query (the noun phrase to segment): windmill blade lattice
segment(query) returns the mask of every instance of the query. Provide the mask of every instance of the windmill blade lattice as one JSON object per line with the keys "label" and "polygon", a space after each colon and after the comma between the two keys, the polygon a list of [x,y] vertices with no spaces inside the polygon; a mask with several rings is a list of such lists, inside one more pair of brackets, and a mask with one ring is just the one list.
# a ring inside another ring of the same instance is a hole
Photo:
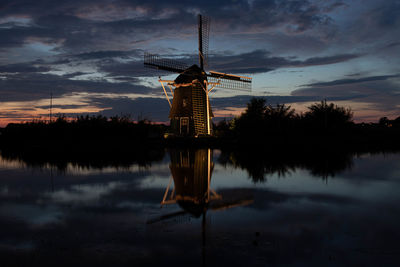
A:
{"label": "windmill blade lattice", "polygon": [[185,63],[175,60],[167,58],[164,58],[158,55],[148,53],[144,53],[144,65],[147,67],[162,70],[173,72],[180,73],[184,72],[189,66]]}
{"label": "windmill blade lattice", "polygon": [[248,77],[233,75],[210,71],[210,73],[207,73],[208,81],[208,82],[216,84],[215,88],[220,88],[236,90],[243,91],[251,91],[251,85],[252,79]]}
{"label": "windmill blade lattice", "polygon": [[199,37],[199,52],[205,66],[208,66],[208,57],[209,43],[210,23],[210,18],[205,16],[199,15],[198,20],[198,25],[199,29],[198,30],[200,34]]}

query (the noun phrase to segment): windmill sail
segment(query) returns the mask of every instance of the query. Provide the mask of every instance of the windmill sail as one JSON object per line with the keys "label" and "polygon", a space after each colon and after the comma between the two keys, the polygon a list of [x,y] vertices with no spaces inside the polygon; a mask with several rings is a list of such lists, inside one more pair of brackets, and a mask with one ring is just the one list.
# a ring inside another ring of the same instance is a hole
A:
{"label": "windmill sail", "polygon": [[210,82],[216,84],[216,87],[221,88],[246,91],[251,91],[251,85],[252,79],[249,77],[235,75],[222,73],[213,71],[209,71],[211,72],[207,73],[209,83]]}
{"label": "windmill sail", "polygon": [[144,65],[147,67],[162,70],[180,73],[184,72],[189,66],[185,63],[175,60],[167,58],[164,58],[158,55],[148,53],[144,53]]}
{"label": "windmill sail", "polygon": [[208,57],[209,39],[210,23],[210,19],[207,17],[200,15],[198,15],[198,20],[199,48],[199,57],[200,67],[203,71],[204,69],[204,65],[208,66]]}

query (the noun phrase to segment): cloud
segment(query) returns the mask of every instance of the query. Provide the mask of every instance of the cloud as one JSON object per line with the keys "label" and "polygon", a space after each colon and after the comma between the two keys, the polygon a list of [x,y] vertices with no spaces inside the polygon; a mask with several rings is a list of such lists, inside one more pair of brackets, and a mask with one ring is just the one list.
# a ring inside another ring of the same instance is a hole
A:
{"label": "cloud", "polygon": [[98,93],[110,93],[114,94],[123,93],[149,94],[155,91],[156,89],[137,84],[133,84],[126,82],[112,83],[105,80],[71,80],[59,75],[36,73],[19,73],[21,74],[8,75],[6,79],[0,79],[0,92],[2,96],[0,101],[28,101],[37,100],[49,97],[50,92],[52,92],[54,97],[62,96],[66,94],[70,94],[79,92]]}
{"label": "cloud", "polygon": [[[356,54],[344,54],[322,57],[314,57],[303,60],[297,60],[293,58],[285,57],[272,57],[270,52],[263,50],[256,50],[251,52],[234,55],[227,54],[223,55],[210,55],[211,69],[213,70],[226,73],[240,74],[244,73],[249,74],[265,73],[280,68],[296,68],[313,66],[334,64],[351,60],[360,56]],[[132,77],[155,76],[165,73],[144,68],[143,61],[139,61],[135,60],[127,62],[121,62],[114,60],[110,60],[106,62],[99,62],[99,70],[103,72],[108,73],[109,77]],[[187,56],[178,60],[180,61],[189,64],[188,62],[197,63],[197,58],[193,56]]]}
{"label": "cloud", "polygon": [[160,74],[161,72],[147,69],[144,66],[143,60],[133,60],[125,63],[114,60],[110,60],[106,62],[98,62],[99,71],[106,73],[110,77],[115,77],[119,78],[123,77],[125,79],[135,77],[156,76]]}
{"label": "cloud", "polygon": [[395,75],[388,75],[374,76],[366,77],[358,79],[344,79],[336,80],[328,82],[322,82],[314,83],[303,85],[304,86],[325,86],[342,85],[360,83],[375,81],[382,81],[387,80],[392,78],[396,78],[400,77],[400,73]]}
{"label": "cloud", "polygon": [[106,51],[97,51],[89,52],[73,55],[73,57],[76,57],[85,60],[97,59],[110,58],[129,58],[132,56],[141,57],[144,53],[140,50],[122,51],[114,50],[110,50]]}
{"label": "cloud", "polygon": [[166,99],[160,98],[147,98],[141,97],[133,99],[127,97],[113,98],[101,98],[97,97],[95,98],[91,98],[91,101],[98,107],[105,109],[101,113],[106,116],[125,115],[131,115],[132,119],[147,119],[153,121],[160,121],[162,122],[169,121],[168,114],[169,116],[169,105]]}
{"label": "cloud", "polygon": [[0,17],[21,16],[29,17],[32,21],[30,25],[22,27],[18,26],[0,29],[1,38],[0,47],[20,46],[27,42],[29,37],[43,38],[55,43],[62,41],[62,45],[59,49],[66,51],[80,51],[85,52],[107,47],[110,42],[127,49],[130,42],[152,38],[159,38],[160,34],[164,36],[177,31],[193,34],[197,13],[201,12],[215,18],[215,31],[222,32],[242,30],[266,29],[283,26],[289,32],[302,32],[321,24],[325,24],[329,22],[327,15],[322,12],[318,6],[306,0],[288,1],[265,1],[257,0],[249,2],[245,0],[229,1],[187,1],[183,4],[179,1],[162,1],[158,0],[146,1],[116,1],[110,2],[105,0],[93,1],[78,1],[66,0],[55,3],[46,0],[38,1],[33,4],[22,0],[18,0],[9,5],[5,4],[0,13]]}
{"label": "cloud", "polygon": [[221,72],[234,73],[263,73],[280,68],[295,67],[304,67],[334,64],[344,62],[354,59],[361,55],[355,54],[341,54],[323,57],[313,57],[303,60],[298,60],[294,58],[271,56],[270,52],[263,50],[257,50],[251,52],[238,55],[225,55],[215,56],[210,58],[213,64],[212,67]]}
{"label": "cloud", "polygon": [[31,62],[27,63],[10,64],[6,65],[0,65],[0,76],[1,74],[2,73],[30,73],[45,72],[50,71],[50,67],[44,66],[35,66],[35,62]]}
{"label": "cloud", "polygon": [[322,98],[326,98],[329,100],[339,99],[344,100],[350,100],[353,102],[366,103],[370,104],[370,109],[374,109],[386,112],[389,114],[398,114],[398,110],[400,101],[400,85],[399,87],[400,77],[399,73],[394,75],[370,76],[357,79],[342,79],[325,82],[321,82],[306,84],[304,88],[292,91],[292,96],[319,96]]}

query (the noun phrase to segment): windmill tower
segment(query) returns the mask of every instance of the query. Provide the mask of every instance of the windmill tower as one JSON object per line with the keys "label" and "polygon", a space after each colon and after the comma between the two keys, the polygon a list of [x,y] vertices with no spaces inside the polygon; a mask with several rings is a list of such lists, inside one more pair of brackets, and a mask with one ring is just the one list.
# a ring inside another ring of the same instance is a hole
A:
{"label": "windmill tower", "polygon": [[[211,71],[206,72],[203,66],[207,65],[209,32],[210,26],[209,19],[198,14],[198,37],[199,65],[194,65],[190,66],[176,60],[165,58],[149,53],[145,53],[144,58],[144,65],[148,67],[181,74],[173,81],[159,79],[170,107],[169,117],[171,122],[171,129],[175,135],[186,136],[212,135],[212,124],[211,119],[213,115],[210,104],[209,98],[209,94],[213,89],[217,87],[229,89],[251,91],[251,78],[247,77]],[[170,102],[170,94],[174,98]],[[167,92],[166,86],[168,86],[170,92]]]}

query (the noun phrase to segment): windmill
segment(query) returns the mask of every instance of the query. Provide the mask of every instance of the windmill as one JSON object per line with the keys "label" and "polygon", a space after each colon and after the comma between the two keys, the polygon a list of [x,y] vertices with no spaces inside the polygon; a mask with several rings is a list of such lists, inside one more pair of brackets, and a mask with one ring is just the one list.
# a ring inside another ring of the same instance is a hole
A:
{"label": "windmill", "polygon": [[[171,128],[174,134],[184,136],[212,135],[211,122],[213,115],[209,100],[209,93],[216,87],[228,89],[250,91],[252,78],[213,71],[205,71],[204,66],[207,65],[209,32],[210,26],[210,20],[202,15],[198,15],[198,36],[199,66],[195,64],[191,66],[176,60],[167,58],[163,58],[155,54],[145,53],[144,58],[144,65],[148,67],[181,74],[174,80],[165,80],[159,79],[170,107],[169,117],[171,122]],[[167,93],[166,85],[171,90]],[[169,93],[173,98],[171,104]]]}

